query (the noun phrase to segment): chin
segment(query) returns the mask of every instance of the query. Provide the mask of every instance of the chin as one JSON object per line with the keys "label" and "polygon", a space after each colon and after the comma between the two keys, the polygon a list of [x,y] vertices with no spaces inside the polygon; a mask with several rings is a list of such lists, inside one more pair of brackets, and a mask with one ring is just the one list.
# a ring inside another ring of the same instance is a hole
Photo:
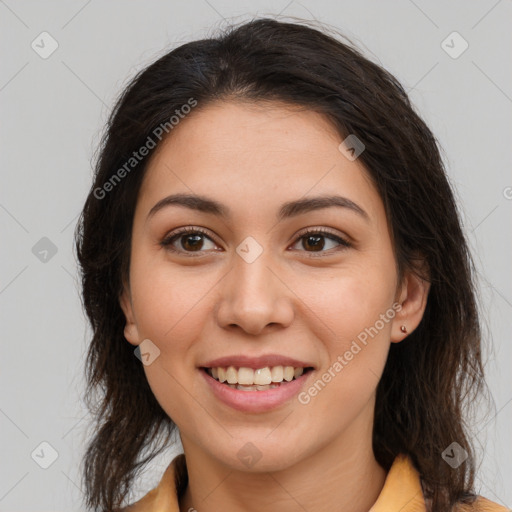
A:
{"label": "chin", "polygon": [[296,443],[290,443],[287,445],[281,444],[279,439],[271,441],[265,437],[253,436],[244,436],[244,439],[236,438],[231,441],[227,447],[217,447],[212,452],[212,456],[219,460],[219,462],[233,470],[253,473],[274,472],[284,471],[302,458],[303,454],[297,451]]}

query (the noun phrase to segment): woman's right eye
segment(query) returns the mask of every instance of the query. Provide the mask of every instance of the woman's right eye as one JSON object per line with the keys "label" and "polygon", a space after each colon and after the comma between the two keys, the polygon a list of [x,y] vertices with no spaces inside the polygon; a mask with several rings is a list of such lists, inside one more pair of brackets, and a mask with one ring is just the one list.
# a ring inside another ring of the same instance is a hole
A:
{"label": "woman's right eye", "polygon": [[[208,239],[215,248],[215,244],[211,238],[201,229],[196,228],[194,229],[187,229],[172,233],[167,236],[162,240],[161,245],[168,250],[178,253],[187,254],[187,256],[196,256],[188,253],[201,252],[205,252],[200,249],[203,249],[204,243],[203,239]],[[177,241],[181,248],[176,248],[175,245]]]}

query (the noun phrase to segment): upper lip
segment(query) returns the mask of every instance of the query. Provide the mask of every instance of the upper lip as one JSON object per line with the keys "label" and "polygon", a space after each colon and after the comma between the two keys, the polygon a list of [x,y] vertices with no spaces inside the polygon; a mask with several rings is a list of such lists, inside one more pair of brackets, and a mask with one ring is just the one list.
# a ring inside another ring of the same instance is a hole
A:
{"label": "upper lip", "polygon": [[255,369],[277,366],[289,366],[306,368],[309,367],[314,368],[313,364],[277,354],[268,354],[255,357],[251,357],[243,355],[224,356],[207,362],[199,366],[202,367],[209,368],[234,366],[239,368],[244,367]]}

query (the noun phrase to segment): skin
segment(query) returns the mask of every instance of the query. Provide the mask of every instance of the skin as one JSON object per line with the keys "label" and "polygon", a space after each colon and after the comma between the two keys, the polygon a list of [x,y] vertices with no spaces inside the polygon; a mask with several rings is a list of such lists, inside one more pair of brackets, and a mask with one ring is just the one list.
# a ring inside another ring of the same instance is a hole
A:
{"label": "skin", "polygon": [[[201,512],[274,510],[295,512],[301,506],[308,510],[367,511],[377,499],[386,479],[386,471],[376,462],[372,448],[372,430],[376,388],[385,364],[390,345],[401,341],[418,326],[424,311],[430,285],[409,272],[399,284],[392,243],[382,200],[359,160],[349,161],[337,148],[343,140],[322,115],[278,103],[252,104],[224,100],[196,110],[178,124],[152,156],[139,195],[134,216],[130,275],[120,302],[126,317],[125,338],[134,346],[149,338],[161,351],[157,359],[143,369],[159,403],[178,426],[188,466],[189,484],[180,502],[181,512],[193,507]],[[310,386],[349,348],[354,338],[398,302],[403,307],[306,406],[295,398],[278,408],[263,413],[242,413],[216,400],[196,366],[214,358],[235,354],[258,355],[272,353],[291,355],[316,367]],[[326,194],[338,194],[350,199],[367,212],[368,220],[346,208],[330,207],[277,222],[276,215],[283,202]],[[215,199],[230,209],[233,217],[223,220],[213,215],[170,205],[148,218],[149,211],[162,198],[178,192],[200,194]],[[190,245],[186,236],[174,240],[175,254],[160,244],[165,237],[180,227],[201,227],[209,232],[202,245]],[[347,248],[325,236],[320,252],[297,233],[305,228],[324,228],[353,244]],[[254,238],[264,251],[253,263],[247,263],[235,250],[248,235]],[[237,457],[238,451],[250,441],[262,456],[250,469]],[[400,325],[407,325],[408,334],[401,333]]]}

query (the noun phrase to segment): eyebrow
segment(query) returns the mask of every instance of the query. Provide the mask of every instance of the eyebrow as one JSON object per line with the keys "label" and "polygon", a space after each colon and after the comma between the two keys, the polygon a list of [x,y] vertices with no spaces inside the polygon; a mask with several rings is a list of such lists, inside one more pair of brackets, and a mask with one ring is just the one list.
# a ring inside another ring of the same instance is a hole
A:
{"label": "eyebrow", "polygon": [[[284,203],[279,210],[277,217],[279,221],[313,211],[333,207],[338,207],[345,208],[357,214],[367,221],[371,220],[366,211],[357,204],[348,198],[336,195],[327,195],[301,199]],[[229,208],[215,200],[204,196],[192,194],[181,193],[167,196],[159,201],[153,206],[148,214],[147,219],[148,219],[164,208],[171,206],[179,206],[228,219],[232,217]]]}

